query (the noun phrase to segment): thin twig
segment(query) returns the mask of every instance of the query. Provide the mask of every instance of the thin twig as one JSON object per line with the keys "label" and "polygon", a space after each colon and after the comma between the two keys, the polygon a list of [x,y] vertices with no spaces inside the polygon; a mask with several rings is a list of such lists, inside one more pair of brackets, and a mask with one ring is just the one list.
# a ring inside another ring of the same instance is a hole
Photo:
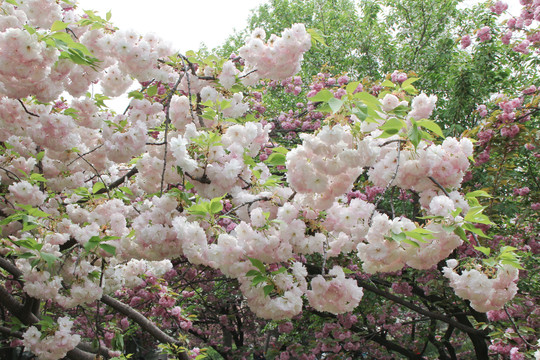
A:
{"label": "thin twig", "polygon": [[379,147],[382,147],[395,142],[400,142],[398,143],[406,142],[406,140],[402,139],[392,139],[394,140],[389,140],[379,145]]}
{"label": "thin twig", "polygon": [[398,173],[400,162],[401,143],[399,140],[397,148],[397,162],[395,171],[391,179],[383,191],[378,198],[375,204],[375,206],[369,218],[368,225],[371,226],[371,223],[376,210],[384,195],[396,178]]}
{"label": "thin twig", "polygon": [[26,107],[23,101],[19,99],[17,99],[18,101],[22,106],[25,112],[30,115],[35,117],[39,117],[40,116],[36,114],[29,111]]}
{"label": "thin twig", "polygon": [[326,271],[327,253],[327,241],[326,241],[324,242],[323,243],[323,259],[322,268],[321,273],[322,271],[322,275],[324,278]]}
{"label": "thin twig", "polygon": [[10,176],[8,175],[11,174],[16,177],[16,180],[18,180],[20,182],[21,180],[15,173],[5,168],[0,166],[0,169],[6,172],[6,173],[10,179],[15,180],[15,179],[14,179]]}
{"label": "thin twig", "polygon": [[[179,73],[179,77],[171,90],[169,94],[164,102],[166,105],[166,118],[165,122],[164,145],[164,155],[163,162],[164,160],[161,179],[160,192],[160,197],[163,192],[165,172],[166,171],[168,146],[168,135],[169,125],[171,121],[170,118],[170,103],[184,75],[180,74]],[[184,70],[184,74],[186,73]]]}
{"label": "thin twig", "polygon": [[527,346],[527,350],[529,350],[531,347],[536,348],[538,347],[534,345],[529,343],[528,341],[524,339],[519,330],[513,319],[509,313],[507,307],[506,303],[504,306],[504,308],[505,312],[513,327],[515,331],[519,337]]}
{"label": "thin twig", "polygon": [[[251,205],[254,203],[261,201],[268,201],[271,199],[267,197],[260,197],[262,198],[255,199],[244,203],[233,208],[224,214],[225,215],[227,215],[235,211],[244,206],[249,205],[249,206]],[[249,207],[248,206],[248,211],[249,209]]]}
{"label": "thin twig", "polygon": [[[87,152],[80,155],[80,156],[84,156],[89,154],[95,151],[103,146],[105,144],[102,144],[93,149]],[[76,161],[79,160],[78,158],[73,160],[67,165],[68,167]]]}
{"label": "thin twig", "polygon": [[[188,98],[190,113],[193,120],[194,121],[195,121],[195,117],[193,112],[193,108],[191,100],[191,84],[190,77],[188,69],[185,64],[184,57],[185,56],[180,56],[183,66],[184,74],[186,77],[187,84],[188,88]],[[199,118],[199,125],[202,129],[203,123],[201,118]]]}
{"label": "thin twig", "polygon": [[[449,194],[443,186],[435,179],[431,176],[427,177],[440,189],[443,191],[446,196],[450,198],[450,196]],[[474,232],[469,232],[471,233],[474,240],[475,240],[476,246],[480,246],[480,243],[477,236]],[[464,215],[462,211],[461,215]]]}
{"label": "thin twig", "polygon": [[146,143],[146,145],[152,146],[154,145],[159,146],[167,144],[165,143],[167,142],[162,142],[160,143]]}
{"label": "thin twig", "polygon": [[255,70],[252,70],[245,74],[241,76],[239,76],[239,79],[246,77],[253,73],[257,71],[257,69],[253,69]]}
{"label": "thin twig", "polygon": [[88,164],[95,172],[101,182],[103,183],[105,191],[107,194],[108,198],[110,198],[110,193],[108,188],[105,182],[101,176],[99,172],[94,166],[93,164],[92,164],[83,157],[82,155],[78,154],[77,154],[79,157],[80,158]]}
{"label": "thin twig", "polygon": [[[124,175],[110,184],[107,188],[111,190],[121,185],[125,180],[126,179],[138,173],[138,168],[134,167],[130,170]],[[105,188],[101,188],[103,189],[98,190],[94,195],[100,194],[106,192]]]}
{"label": "thin twig", "polygon": [[[152,79],[148,84],[142,87],[139,91],[141,93],[149,87],[155,80],[156,79]],[[131,102],[126,108],[123,113],[123,115],[125,115],[131,107]]]}
{"label": "thin twig", "polygon": [[446,189],[435,179],[431,176],[427,177],[440,189],[442,190],[447,197],[451,197],[450,196]]}

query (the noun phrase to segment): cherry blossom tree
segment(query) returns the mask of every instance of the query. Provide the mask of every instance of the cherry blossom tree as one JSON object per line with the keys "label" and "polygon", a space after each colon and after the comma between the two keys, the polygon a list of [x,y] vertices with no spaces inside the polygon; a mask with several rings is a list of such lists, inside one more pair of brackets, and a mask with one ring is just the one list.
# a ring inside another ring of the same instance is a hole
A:
{"label": "cherry blossom tree", "polygon": [[[269,36],[259,27],[229,59],[195,52],[178,53],[156,36],[120,30],[92,11],[81,11],[73,1],[13,0],[0,3],[0,172],[1,278],[2,336],[13,347],[23,347],[40,359],[124,358],[129,353],[155,347],[181,359],[208,357],[217,352],[222,358],[329,358],[390,357],[392,352],[411,358],[489,357],[490,351],[515,359],[531,357],[536,350],[538,319],[510,313],[507,306],[516,298],[527,298],[520,309],[535,308],[534,283],[518,295],[519,270],[532,270],[538,249],[495,244],[487,233],[497,212],[482,202],[492,195],[474,186],[466,186],[476,151],[469,137],[448,137],[432,118],[438,99],[415,88],[415,78],[397,70],[383,79],[362,80],[321,72],[306,86],[298,75],[304,55],[320,39],[318,32],[299,23]],[[489,147],[491,125],[505,138],[514,138],[534,115],[538,99],[536,87],[525,90],[531,105],[523,112],[521,99],[500,98],[497,104],[501,109],[478,135],[483,151]],[[283,91],[298,97],[297,109],[273,117],[264,113],[268,91]],[[513,325],[512,343],[489,333],[500,319]],[[107,107],[106,100],[127,93],[132,101],[122,114]],[[478,43],[492,41],[490,28],[478,30]],[[522,28],[536,4],[525,1]],[[515,325],[514,316],[529,322],[531,331]],[[532,189],[519,187],[514,196],[527,196]],[[535,40],[530,41],[514,50],[522,54]],[[518,226],[526,239],[534,230]],[[478,109],[488,115],[488,105]],[[128,91],[135,82],[139,89]]]}

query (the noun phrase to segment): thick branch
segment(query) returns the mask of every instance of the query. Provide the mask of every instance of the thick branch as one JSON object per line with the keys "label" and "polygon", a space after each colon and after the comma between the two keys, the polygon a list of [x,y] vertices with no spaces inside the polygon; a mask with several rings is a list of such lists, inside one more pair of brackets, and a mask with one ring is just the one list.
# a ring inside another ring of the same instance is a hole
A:
{"label": "thick branch", "polygon": [[[108,188],[110,190],[115,188],[119,186],[128,178],[138,173],[138,169],[134,166],[130,171],[109,185]],[[104,188],[99,189],[95,194],[101,194],[106,192],[107,190]]]}
{"label": "thick branch", "polygon": [[0,267],[7,271],[12,275],[13,275],[15,279],[22,277],[22,272],[12,263],[8,260],[2,256],[0,256]]}
{"label": "thick branch", "polygon": [[357,279],[358,284],[367,290],[386,298],[394,302],[402,305],[420,314],[442,321],[459,329],[463,331],[468,334],[479,336],[483,338],[487,338],[487,335],[483,331],[475,329],[472,327],[467,326],[444,315],[426,310],[403,299],[399,297],[389,293],[374,286],[363,280]]}
{"label": "thick branch", "polygon": [[[120,313],[128,317],[137,323],[140,327],[151,335],[157,340],[163,343],[169,343],[174,344],[179,346],[183,344],[180,341],[173,338],[164,332],[160,329],[153,323],[143,315],[136,310],[125,304],[105,294],[100,300]],[[189,356],[185,352],[180,355],[181,360],[189,360]]]}

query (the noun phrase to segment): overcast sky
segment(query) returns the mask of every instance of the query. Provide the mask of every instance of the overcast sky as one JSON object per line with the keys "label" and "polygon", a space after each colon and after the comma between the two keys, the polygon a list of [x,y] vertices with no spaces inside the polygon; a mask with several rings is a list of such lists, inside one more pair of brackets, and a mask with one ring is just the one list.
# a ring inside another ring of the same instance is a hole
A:
{"label": "overcast sky", "polygon": [[[245,28],[251,10],[268,1],[265,0],[118,0],[79,0],[80,7],[97,11],[103,18],[108,10],[112,11],[112,23],[121,29],[132,29],[142,34],[149,32],[153,32],[172,43],[175,49],[183,53],[189,50],[198,50],[202,41],[211,49],[221,45],[227,37],[233,33],[234,29],[241,30]],[[519,13],[520,6],[518,0],[506,0],[513,14]],[[478,0],[464,0],[461,6],[465,7],[480,1]]]}
{"label": "overcast sky", "polygon": [[183,53],[189,50],[198,50],[202,41],[211,49],[222,44],[227,37],[233,33],[234,29],[241,30],[246,27],[250,11],[266,1],[264,0],[155,0],[151,1],[145,0],[78,0],[81,9],[94,10],[104,18],[108,10],[112,11],[112,23],[121,29],[132,29],[142,34],[152,32],[172,43],[175,49]]}

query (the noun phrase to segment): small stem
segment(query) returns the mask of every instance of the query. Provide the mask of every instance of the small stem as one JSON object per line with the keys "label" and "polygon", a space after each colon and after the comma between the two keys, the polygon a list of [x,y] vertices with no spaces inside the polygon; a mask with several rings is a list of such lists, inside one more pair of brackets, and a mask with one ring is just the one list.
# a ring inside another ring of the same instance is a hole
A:
{"label": "small stem", "polygon": [[171,121],[170,118],[170,103],[184,75],[180,74],[179,73],[179,77],[169,94],[164,103],[166,106],[166,119],[165,123],[164,144],[164,151],[163,166],[161,179],[160,190],[160,197],[163,192],[164,183],[164,179],[166,168],[167,160],[166,162],[167,157],[168,147],[168,135],[169,125]]}
{"label": "small stem", "polygon": [[519,337],[526,345],[528,351],[531,347],[536,348],[538,347],[536,346],[531,344],[526,340],[524,339],[519,330],[513,319],[509,313],[507,307],[506,303],[504,306],[504,308],[505,312],[513,327],[515,331]]}
{"label": "small stem", "polygon": [[29,111],[26,107],[23,101],[19,99],[17,99],[18,101],[22,106],[25,112],[30,115],[35,117],[39,117],[40,116],[36,114]]}
{"label": "small stem", "polygon": [[[81,157],[89,154],[97,150],[103,146],[103,144],[100,145],[93,149],[83,154],[82,154],[78,156],[82,156]],[[76,161],[79,160],[78,158],[73,160],[67,165],[68,167]]]}
{"label": "small stem", "polygon": [[401,141],[401,140],[398,141],[397,152],[397,158],[396,162],[397,162],[395,171],[391,179],[384,190],[378,198],[375,204],[375,206],[369,218],[368,224],[371,226],[372,220],[378,205],[381,202],[384,195],[396,178],[398,173],[400,163]]}

